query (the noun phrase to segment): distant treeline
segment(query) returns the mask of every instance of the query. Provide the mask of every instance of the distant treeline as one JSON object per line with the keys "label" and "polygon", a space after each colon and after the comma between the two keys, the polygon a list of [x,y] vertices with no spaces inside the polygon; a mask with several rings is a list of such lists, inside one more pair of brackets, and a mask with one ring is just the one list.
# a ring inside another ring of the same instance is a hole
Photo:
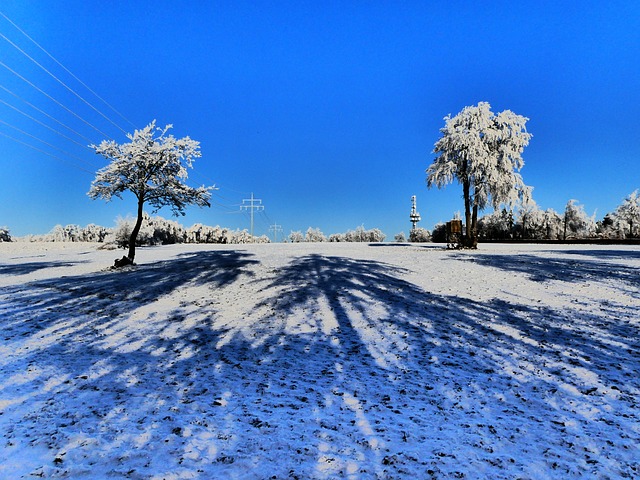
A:
{"label": "distant treeline", "polygon": [[[185,243],[206,243],[229,244],[260,243],[268,243],[269,239],[265,236],[252,236],[245,230],[233,230],[217,226],[213,227],[201,224],[195,224],[187,229],[176,221],[168,220],[159,216],[150,216],[145,213],[143,224],[137,237],[137,246],[143,246]],[[126,248],[135,222],[133,218],[118,218],[115,227],[109,228],[93,224],[83,227],[79,225],[55,226],[49,233],[42,235],[30,235],[13,240],[32,242],[94,242]],[[6,241],[12,241],[8,229],[3,229],[6,233]]]}
{"label": "distant treeline", "polygon": [[331,234],[328,238],[320,229],[309,227],[304,234],[300,231],[292,231],[289,235],[289,240],[291,243],[310,242],[383,242],[386,237],[382,231],[376,228],[366,231],[362,225],[354,230],[350,230],[344,233]]}
{"label": "distant treeline", "polygon": [[[507,210],[495,211],[478,219],[478,235],[480,241],[501,241],[508,240],[531,241],[557,241],[561,242],[573,240],[620,240],[638,238],[640,231],[640,202],[635,191],[613,212],[606,214],[602,220],[596,221],[595,216],[588,216],[583,207],[575,200],[571,200],[567,203],[564,213],[560,214],[552,209],[541,210],[534,206],[527,208],[520,208],[516,213]],[[434,229],[433,235],[434,241],[446,241],[446,229],[444,224],[438,224]]]}
{"label": "distant treeline", "polygon": [[[638,239],[640,235],[640,198],[637,191],[629,195],[614,212],[608,213],[599,221],[585,213],[583,206],[573,199],[568,202],[562,215],[552,209],[541,210],[534,204],[511,211],[505,209],[485,215],[478,220],[478,237],[480,242],[501,241],[553,241],[557,242],[606,240],[615,241]],[[184,243],[244,244],[249,243],[270,243],[268,236],[253,237],[245,230],[233,230],[218,226],[212,227],[199,223],[187,228],[175,221],[145,214],[144,222],[137,240],[138,246]],[[135,221],[133,218],[119,218],[115,227],[108,228],[93,224],[82,227],[78,225],[55,226],[52,231],[44,235],[31,235],[12,240],[9,229],[5,227],[0,228],[0,242],[8,242],[13,240],[54,242],[96,242],[126,247]],[[287,240],[292,243],[311,242],[383,242],[387,236],[378,228],[368,230],[361,226],[353,230],[327,236],[319,229],[310,227],[305,231],[291,231]],[[395,242],[446,242],[446,225],[438,222],[432,231],[421,228],[412,229],[408,239],[402,231],[393,237]]]}
{"label": "distant treeline", "polygon": [[[199,223],[187,228],[175,221],[158,216],[150,216],[145,213],[143,223],[137,238],[136,246],[144,246],[187,243],[231,244],[270,243],[268,236],[253,236],[245,230],[234,230],[218,226],[208,226]],[[57,225],[48,233],[43,235],[31,235],[12,239],[8,228],[0,228],[0,241],[53,242],[92,242],[126,248],[135,222],[133,218],[118,218],[115,227],[111,228],[90,224],[84,227],[73,224],[65,226]],[[383,242],[386,235],[376,228],[369,230],[360,227],[343,233],[326,236],[318,229],[310,227],[305,234],[299,231],[291,232],[288,239],[291,242]]]}

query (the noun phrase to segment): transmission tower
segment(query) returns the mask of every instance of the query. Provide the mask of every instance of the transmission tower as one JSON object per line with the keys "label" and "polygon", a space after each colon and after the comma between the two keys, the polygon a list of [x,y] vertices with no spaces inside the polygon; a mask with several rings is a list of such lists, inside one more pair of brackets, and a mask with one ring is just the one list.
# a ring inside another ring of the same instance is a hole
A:
{"label": "transmission tower", "polygon": [[283,232],[282,226],[277,224],[272,224],[274,225],[270,225],[269,230],[273,232],[274,236],[274,243],[277,243],[277,236],[278,232]]}
{"label": "transmission tower", "polygon": [[420,215],[417,211],[416,202],[416,197],[414,194],[411,198],[412,202],[412,206],[410,216],[410,220],[412,224],[412,231],[416,229],[417,223],[421,220],[421,216]]}
{"label": "transmission tower", "polygon": [[[254,211],[265,210],[261,199],[255,199],[252,191],[250,199],[242,199],[243,205],[240,206],[240,209],[250,210],[250,233],[253,238],[254,235],[253,231],[254,229]],[[245,204],[246,201],[249,204]]]}

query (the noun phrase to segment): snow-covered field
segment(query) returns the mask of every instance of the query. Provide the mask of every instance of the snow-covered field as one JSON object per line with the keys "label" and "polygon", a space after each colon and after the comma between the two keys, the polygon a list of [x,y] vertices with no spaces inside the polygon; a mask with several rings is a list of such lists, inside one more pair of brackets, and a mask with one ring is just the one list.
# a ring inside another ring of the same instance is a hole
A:
{"label": "snow-covered field", "polygon": [[640,466],[640,247],[481,245],[479,251],[447,251],[436,245],[292,244],[233,246],[181,245],[138,249],[135,269],[118,272],[104,270],[123,252],[101,251],[91,244],[0,243],[0,478],[120,478],[145,479],[300,478],[505,478],[639,478]]}

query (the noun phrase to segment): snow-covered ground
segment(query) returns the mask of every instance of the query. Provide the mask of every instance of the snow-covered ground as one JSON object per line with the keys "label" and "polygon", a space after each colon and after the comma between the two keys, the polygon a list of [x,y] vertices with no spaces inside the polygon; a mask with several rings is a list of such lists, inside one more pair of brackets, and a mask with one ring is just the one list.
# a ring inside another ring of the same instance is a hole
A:
{"label": "snow-covered ground", "polygon": [[91,244],[0,243],[0,478],[78,478],[203,479],[236,478],[485,478],[498,479],[639,478],[640,470],[640,247],[481,245],[478,251],[447,251],[436,245],[296,244],[233,246],[181,245],[138,249],[136,268],[118,272],[104,270],[123,252],[101,251]]}

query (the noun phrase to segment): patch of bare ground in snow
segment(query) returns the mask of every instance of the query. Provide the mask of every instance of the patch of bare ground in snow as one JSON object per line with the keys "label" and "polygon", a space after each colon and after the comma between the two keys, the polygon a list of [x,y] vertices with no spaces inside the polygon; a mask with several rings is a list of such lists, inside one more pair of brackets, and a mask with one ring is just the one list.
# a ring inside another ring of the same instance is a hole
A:
{"label": "patch of bare ground in snow", "polygon": [[104,271],[116,255],[86,244],[73,246],[0,244],[0,478],[316,478],[637,478],[640,474],[640,354],[640,249],[632,247],[482,245],[478,251],[450,252],[437,245],[297,244],[224,246],[184,245],[139,249],[137,267],[119,272]]}

